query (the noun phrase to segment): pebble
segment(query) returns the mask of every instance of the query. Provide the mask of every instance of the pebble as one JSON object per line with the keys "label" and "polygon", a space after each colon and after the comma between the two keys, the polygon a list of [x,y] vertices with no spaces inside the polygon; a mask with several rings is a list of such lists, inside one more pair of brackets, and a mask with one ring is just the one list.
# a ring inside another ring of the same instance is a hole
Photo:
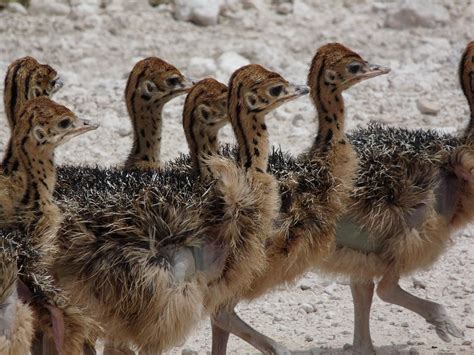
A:
{"label": "pebble", "polygon": [[417,107],[420,112],[424,114],[435,115],[437,115],[441,108],[439,104],[432,101],[430,101],[426,99],[418,99],[417,102]]}
{"label": "pebble", "polygon": [[388,13],[385,22],[385,26],[389,28],[400,29],[405,29],[408,27],[419,27],[432,28],[441,24],[441,25],[449,23],[450,19],[449,11],[441,4],[433,2],[427,7],[425,3],[416,1],[405,0],[403,5],[397,7],[395,11]]}
{"label": "pebble", "polygon": [[202,78],[214,75],[217,69],[216,63],[215,63],[214,59],[210,58],[197,57],[193,57],[190,61],[188,67],[188,74],[194,78]]}
{"label": "pebble", "polygon": [[71,11],[71,7],[67,4],[52,0],[36,0],[31,3],[30,9],[30,13],[35,14],[44,14],[57,16],[61,16],[68,15]]}
{"label": "pebble", "polygon": [[258,10],[263,9],[263,1],[259,0],[240,0],[242,1],[242,5],[244,9],[256,9]]}
{"label": "pebble", "polygon": [[[302,284],[304,283],[300,284],[300,289],[304,291],[309,290],[311,290],[311,286],[307,284]],[[302,120],[303,118],[301,114],[297,114],[293,120],[293,124],[295,125],[295,122]],[[298,118],[297,120],[297,116],[301,116]]]}
{"label": "pebble", "polygon": [[171,1],[169,0],[148,0],[148,1],[150,5],[150,6],[155,7],[160,5],[169,3]]}
{"label": "pebble", "polygon": [[182,355],[197,355],[198,353],[199,352],[189,349],[183,349],[182,351]]}
{"label": "pebble", "polygon": [[326,317],[324,318],[329,319],[333,319],[335,315],[334,312],[329,311],[329,312],[326,313]]}
{"label": "pebble", "polygon": [[466,340],[462,342],[462,345],[467,346],[471,345],[472,343],[472,341],[468,340]]}
{"label": "pebble", "polygon": [[26,14],[28,13],[27,10],[22,4],[18,3],[8,3],[6,8],[9,12],[13,13]]}
{"label": "pebble", "polygon": [[474,329],[474,323],[468,323],[467,325],[466,323],[466,328],[473,329]]}
{"label": "pebble", "polygon": [[307,303],[305,303],[301,305],[300,308],[301,309],[308,314],[311,313],[313,313],[315,311],[312,305]]}
{"label": "pebble", "polygon": [[307,335],[305,337],[305,341],[307,342],[311,342],[315,339],[311,336]]}
{"label": "pebble", "polygon": [[403,327],[408,328],[409,326],[410,325],[406,322],[402,322],[404,323],[401,323],[401,327]]}
{"label": "pebble", "polygon": [[276,9],[276,11],[278,14],[285,15],[289,14],[293,12],[293,7],[291,3],[283,3],[279,5],[278,5]]}
{"label": "pebble", "polygon": [[118,129],[117,132],[120,135],[118,136],[125,137],[130,136],[132,132],[130,129],[122,128],[122,127]]}
{"label": "pebble", "polygon": [[426,283],[421,280],[415,277],[412,277],[413,287],[416,289],[426,289]]}
{"label": "pebble", "polygon": [[226,75],[230,76],[234,71],[241,67],[250,63],[249,60],[236,52],[232,51],[228,52],[225,52],[218,57],[217,61],[218,65],[221,71],[223,71]]}
{"label": "pebble", "polygon": [[212,26],[217,24],[222,3],[222,0],[174,0],[174,15],[177,20],[184,21],[189,21],[201,26]]}

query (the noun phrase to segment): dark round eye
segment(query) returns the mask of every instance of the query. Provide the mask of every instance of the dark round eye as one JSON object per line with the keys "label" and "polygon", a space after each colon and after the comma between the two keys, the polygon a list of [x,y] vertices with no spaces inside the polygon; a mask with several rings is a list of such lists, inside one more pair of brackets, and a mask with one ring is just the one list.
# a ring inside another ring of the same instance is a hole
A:
{"label": "dark round eye", "polygon": [[204,119],[207,120],[209,119],[210,114],[208,110],[204,108],[201,108],[201,112]]}
{"label": "dark round eye", "polygon": [[348,72],[352,74],[355,74],[360,71],[361,67],[361,64],[356,62],[352,63],[350,63],[347,67]]}
{"label": "dark round eye", "polygon": [[171,77],[166,80],[167,85],[171,87],[177,86],[179,84],[180,80],[178,77]]}
{"label": "dark round eye", "polygon": [[58,125],[61,129],[65,129],[69,128],[72,124],[72,121],[69,119],[68,118],[61,120],[58,124]]}
{"label": "dark round eye", "polygon": [[269,91],[270,95],[276,97],[280,95],[283,90],[283,86],[281,85],[277,85],[279,86],[272,87]]}

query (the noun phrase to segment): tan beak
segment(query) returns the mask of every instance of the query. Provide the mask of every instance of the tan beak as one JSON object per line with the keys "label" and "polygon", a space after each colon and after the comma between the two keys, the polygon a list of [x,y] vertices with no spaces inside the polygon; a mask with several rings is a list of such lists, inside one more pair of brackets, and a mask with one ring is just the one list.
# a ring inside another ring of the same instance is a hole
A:
{"label": "tan beak", "polygon": [[80,119],[76,119],[76,124],[78,125],[69,131],[68,135],[73,136],[75,136],[97,129],[99,126],[95,124],[91,124],[88,120]]}
{"label": "tan beak", "polygon": [[390,72],[391,70],[390,68],[381,66],[379,65],[369,63],[368,66],[368,71],[358,76],[359,78],[366,79],[372,78],[377,76],[386,74]]}

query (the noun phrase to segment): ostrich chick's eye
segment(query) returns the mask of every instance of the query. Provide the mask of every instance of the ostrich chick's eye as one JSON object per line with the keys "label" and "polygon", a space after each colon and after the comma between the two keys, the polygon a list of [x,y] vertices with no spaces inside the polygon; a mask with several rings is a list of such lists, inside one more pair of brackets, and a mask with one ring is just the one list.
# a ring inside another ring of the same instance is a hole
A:
{"label": "ostrich chick's eye", "polygon": [[61,129],[65,129],[69,128],[72,124],[72,121],[69,119],[68,118],[61,120],[58,124],[58,125]]}
{"label": "ostrich chick's eye", "polygon": [[168,78],[166,81],[168,85],[168,86],[173,87],[177,86],[178,85],[180,81],[178,77],[170,77],[172,78]]}
{"label": "ostrich chick's eye", "polygon": [[283,90],[283,86],[281,85],[277,85],[279,86],[272,87],[269,91],[270,95],[276,97],[280,95]]}
{"label": "ostrich chick's eye", "polygon": [[356,74],[361,68],[361,64],[356,62],[352,62],[354,63],[350,63],[347,67],[348,72],[352,74]]}

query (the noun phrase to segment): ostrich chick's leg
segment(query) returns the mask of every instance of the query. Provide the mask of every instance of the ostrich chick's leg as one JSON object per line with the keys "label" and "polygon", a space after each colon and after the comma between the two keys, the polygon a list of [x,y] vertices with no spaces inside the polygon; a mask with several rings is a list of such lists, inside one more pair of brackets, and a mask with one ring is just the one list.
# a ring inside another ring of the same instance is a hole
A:
{"label": "ostrich chick's leg", "polygon": [[227,352],[227,346],[230,333],[227,331],[222,329],[218,326],[216,325],[214,321],[211,322],[212,332],[212,355],[225,355]]}
{"label": "ostrich chick's leg", "polygon": [[449,335],[456,337],[462,337],[463,333],[460,329],[456,327],[452,320],[448,317],[446,309],[440,304],[417,297],[407,292],[400,287],[398,283],[399,279],[399,275],[386,274],[382,279],[378,285],[377,289],[377,293],[382,300],[386,302],[398,305],[414,312],[422,316],[428,323],[433,324],[436,328],[436,332],[441,339],[446,342],[450,342],[451,340]]}
{"label": "ostrich chick's leg", "polygon": [[370,313],[374,291],[374,284],[372,280],[361,283],[351,279],[351,290],[354,306],[354,332],[353,345],[352,349],[355,354],[375,354],[370,333],[370,324],[369,326]]}
{"label": "ostrich chick's leg", "polygon": [[[216,326],[227,332],[232,333],[253,346],[265,354],[286,355],[292,353],[283,346],[272,339],[265,336],[254,329],[246,323],[233,311],[220,311],[213,319],[213,328]],[[214,350],[217,349],[225,349],[226,343],[218,344],[213,342],[213,355],[215,355]],[[221,340],[227,342],[222,336]]]}

